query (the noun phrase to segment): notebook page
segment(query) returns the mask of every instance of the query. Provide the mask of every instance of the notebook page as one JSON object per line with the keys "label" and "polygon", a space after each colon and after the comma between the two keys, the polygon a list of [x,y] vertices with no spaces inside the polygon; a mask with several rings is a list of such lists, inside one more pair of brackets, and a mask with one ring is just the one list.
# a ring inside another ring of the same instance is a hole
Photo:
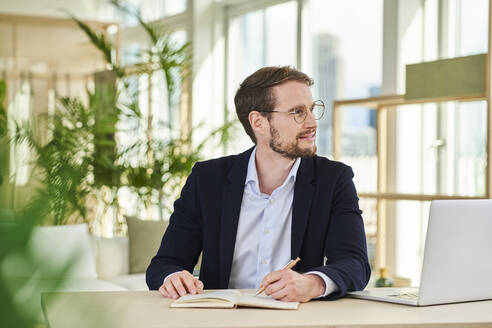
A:
{"label": "notebook page", "polygon": [[241,295],[241,292],[234,290],[220,290],[222,291],[206,292],[199,294],[191,295],[191,294],[180,297],[179,299],[173,302],[173,306],[174,305],[189,303],[193,303],[212,302],[216,303],[221,302],[228,302],[235,305],[237,301]]}
{"label": "notebook page", "polygon": [[299,302],[285,302],[276,300],[269,296],[260,295],[256,296],[253,294],[242,294],[237,302],[237,305],[244,306],[265,308],[297,310],[299,306]]}

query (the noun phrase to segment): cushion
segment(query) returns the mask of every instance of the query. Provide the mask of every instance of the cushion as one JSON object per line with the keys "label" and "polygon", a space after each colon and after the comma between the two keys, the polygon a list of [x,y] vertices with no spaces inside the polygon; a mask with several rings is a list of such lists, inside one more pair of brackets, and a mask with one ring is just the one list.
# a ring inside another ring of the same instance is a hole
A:
{"label": "cushion", "polygon": [[93,237],[97,246],[96,265],[97,274],[99,279],[110,279],[110,278],[122,275],[128,275],[129,271],[129,242],[128,237],[115,237],[111,238],[97,237]]}
{"label": "cushion", "polygon": [[[44,269],[41,275],[44,278],[56,278],[58,271],[70,264],[70,268],[65,277],[68,278],[97,278],[94,253],[92,248],[87,224],[77,224],[73,225],[50,226],[36,227],[33,231],[30,242],[30,249],[36,262]],[[29,276],[34,273],[30,272]]]}
{"label": "cushion", "polygon": [[159,221],[141,220],[134,217],[127,216],[126,221],[128,226],[130,265],[130,273],[141,273],[145,272],[153,256],[156,255],[165,231],[168,225],[168,221]]}

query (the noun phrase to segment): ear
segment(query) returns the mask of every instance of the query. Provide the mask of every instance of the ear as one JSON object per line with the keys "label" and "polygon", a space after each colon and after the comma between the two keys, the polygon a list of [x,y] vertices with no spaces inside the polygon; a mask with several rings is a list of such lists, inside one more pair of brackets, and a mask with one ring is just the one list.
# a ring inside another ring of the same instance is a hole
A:
{"label": "ear", "polygon": [[248,116],[249,122],[258,140],[258,136],[261,136],[266,135],[267,131],[269,131],[269,123],[266,117],[265,117],[258,112],[254,110],[250,112]]}

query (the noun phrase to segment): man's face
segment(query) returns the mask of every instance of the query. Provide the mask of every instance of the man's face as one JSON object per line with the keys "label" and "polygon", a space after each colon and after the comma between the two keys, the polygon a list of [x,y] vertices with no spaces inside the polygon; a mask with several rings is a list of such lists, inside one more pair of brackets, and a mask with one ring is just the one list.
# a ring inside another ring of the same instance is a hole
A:
{"label": "man's face", "polygon": [[[269,123],[270,125],[270,136],[269,145],[272,150],[287,158],[292,159],[299,157],[308,157],[313,156],[316,152],[315,138],[317,127],[317,122],[310,110],[313,104],[313,99],[310,89],[306,84],[295,81],[288,81],[273,88],[276,104],[275,110],[283,113],[272,113]],[[296,112],[296,110],[307,110],[307,114],[305,120],[301,123],[296,122],[293,115],[284,113]]]}

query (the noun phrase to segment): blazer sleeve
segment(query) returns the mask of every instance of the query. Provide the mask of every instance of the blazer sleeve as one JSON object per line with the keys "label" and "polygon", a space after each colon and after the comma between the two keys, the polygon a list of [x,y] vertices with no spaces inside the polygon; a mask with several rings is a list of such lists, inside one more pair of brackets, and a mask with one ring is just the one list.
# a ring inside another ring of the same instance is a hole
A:
{"label": "blazer sleeve", "polygon": [[199,163],[196,163],[181,192],[180,198],[174,202],[174,211],[170,218],[169,224],[163,237],[157,253],[152,259],[146,273],[146,281],[150,290],[157,290],[162,284],[165,277],[170,274],[179,271],[186,270],[192,273],[202,250],[202,222],[200,212],[200,207],[197,187],[198,183],[198,170]]}
{"label": "blazer sleeve", "polygon": [[358,198],[356,190],[352,180],[354,175],[352,169],[346,166],[337,182],[334,193],[330,218],[330,223],[325,244],[325,250],[326,262],[324,266],[313,268],[309,270],[323,272],[337,284],[339,289],[335,292],[326,296],[324,300],[336,299],[345,296],[348,291],[354,291],[364,289],[369,280],[371,272],[367,254],[367,248],[363,221],[358,204]]}

